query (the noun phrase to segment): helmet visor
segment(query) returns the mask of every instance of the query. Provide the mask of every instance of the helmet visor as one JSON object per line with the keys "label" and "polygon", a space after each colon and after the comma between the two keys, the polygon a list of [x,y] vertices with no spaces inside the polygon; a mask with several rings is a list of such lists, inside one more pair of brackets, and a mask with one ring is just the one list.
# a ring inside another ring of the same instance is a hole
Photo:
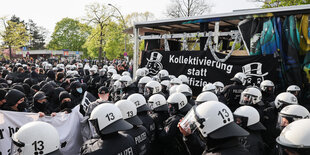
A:
{"label": "helmet visor", "polygon": [[139,83],[138,85],[139,93],[142,94],[144,93],[144,89],[146,84],[144,83]]}
{"label": "helmet visor", "polygon": [[250,94],[242,93],[241,92],[240,102],[238,102],[242,105],[252,105],[253,104],[253,100],[256,98]]}
{"label": "helmet visor", "polygon": [[195,110],[196,106],[194,106],[186,115],[180,123],[180,127],[188,133],[192,133],[198,128],[199,124],[197,124],[198,121],[197,120],[198,116],[196,115]]}
{"label": "helmet visor", "polygon": [[280,113],[278,117],[277,125],[276,127],[281,130],[283,130],[286,126],[295,121],[299,119],[303,119],[302,118],[301,116],[294,115],[290,115],[282,114]]}
{"label": "helmet visor", "polygon": [[12,136],[11,151],[11,155],[20,155],[25,154],[25,143],[22,142],[16,139],[15,140],[15,135]]}

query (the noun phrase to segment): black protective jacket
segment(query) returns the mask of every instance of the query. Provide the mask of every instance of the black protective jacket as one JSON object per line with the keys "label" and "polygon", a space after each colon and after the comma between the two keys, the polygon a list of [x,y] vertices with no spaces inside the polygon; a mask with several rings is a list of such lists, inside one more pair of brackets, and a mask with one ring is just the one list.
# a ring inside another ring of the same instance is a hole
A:
{"label": "black protective jacket", "polygon": [[132,129],[124,131],[121,131],[121,133],[127,134],[131,136],[134,140],[136,145],[135,146],[136,149],[139,155],[146,155],[148,153],[150,146],[150,142],[148,133],[146,128],[142,126],[135,126],[134,124],[134,127]]}
{"label": "black protective jacket", "polygon": [[89,140],[85,142],[81,148],[81,155],[103,155],[101,154],[110,155],[138,155],[138,154],[135,148],[135,143],[133,138],[129,135],[118,133],[112,133],[114,134],[107,135],[102,138],[92,139]]}
{"label": "black protective jacket", "polygon": [[246,87],[236,82],[234,84],[228,85],[225,87],[222,93],[226,99],[226,102],[227,106],[232,110],[230,111],[234,111],[239,107],[240,107],[239,101],[240,103],[240,98],[241,94]]}

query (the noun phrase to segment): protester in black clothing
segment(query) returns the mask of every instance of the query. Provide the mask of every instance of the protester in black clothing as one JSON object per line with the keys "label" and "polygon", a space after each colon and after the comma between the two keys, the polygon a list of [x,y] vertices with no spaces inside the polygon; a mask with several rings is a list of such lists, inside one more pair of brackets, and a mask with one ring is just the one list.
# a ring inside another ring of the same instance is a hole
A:
{"label": "protester in black clothing", "polygon": [[24,93],[20,91],[15,89],[12,89],[8,91],[5,97],[6,101],[2,108],[3,110],[16,111],[25,112],[29,111],[29,107],[19,106],[22,105],[26,105],[25,100],[25,95]]}
{"label": "protester in black clothing", "polygon": [[3,107],[6,102],[5,96],[7,92],[5,89],[0,89],[0,109],[1,111]]}

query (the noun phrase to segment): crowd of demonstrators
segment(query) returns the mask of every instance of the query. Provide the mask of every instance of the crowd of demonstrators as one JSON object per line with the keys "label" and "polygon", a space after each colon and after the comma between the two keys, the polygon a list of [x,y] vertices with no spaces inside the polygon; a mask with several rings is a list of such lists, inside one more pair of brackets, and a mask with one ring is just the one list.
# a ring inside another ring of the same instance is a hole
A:
{"label": "crowd of demonstrators", "polygon": [[[243,73],[237,73],[232,79],[232,84],[226,86],[220,81],[213,83],[206,84],[199,95],[195,99],[188,83],[188,78],[184,75],[175,76],[169,74],[167,70],[162,70],[155,76],[149,76],[148,68],[139,68],[136,72],[136,77],[132,79],[132,66],[130,62],[119,60],[108,61],[101,65],[86,61],[75,60],[52,63],[42,60],[15,60],[11,62],[2,62],[0,70],[0,110],[39,113],[40,118],[48,115],[55,116],[59,112],[70,113],[74,107],[80,106],[80,112],[84,117],[81,123],[86,122],[83,138],[84,143],[80,150],[80,154],[135,155],[196,155],[200,154],[211,155],[217,154],[222,155],[259,155],[274,154],[301,155],[310,154],[310,130],[306,127],[310,127],[309,112],[305,107],[298,102],[302,90],[296,85],[289,86],[285,92],[275,94],[275,84],[270,80],[263,80],[259,87],[245,86],[247,76]],[[40,122],[32,122],[23,126],[12,137],[12,154],[34,154],[32,147],[34,137],[25,138],[30,131],[37,132],[36,137],[40,138],[44,144],[44,154],[57,155],[61,154],[58,134],[54,127],[46,123]],[[84,109],[81,104],[85,91],[98,98]]]}

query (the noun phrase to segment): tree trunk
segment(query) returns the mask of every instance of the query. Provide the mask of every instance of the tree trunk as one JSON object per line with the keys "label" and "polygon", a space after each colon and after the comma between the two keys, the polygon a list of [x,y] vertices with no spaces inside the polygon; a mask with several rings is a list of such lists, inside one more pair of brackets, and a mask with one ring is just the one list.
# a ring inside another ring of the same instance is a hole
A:
{"label": "tree trunk", "polygon": [[103,38],[103,34],[102,30],[103,32],[103,27],[101,23],[100,28],[100,41],[99,54],[99,63],[101,63],[102,57],[102,53],[103,49],[102,51]]}
{"label": "tree trunk", "polygon": [[12,59],[12,52],[11,45],[9,45],[9,55],[11,61]]}

